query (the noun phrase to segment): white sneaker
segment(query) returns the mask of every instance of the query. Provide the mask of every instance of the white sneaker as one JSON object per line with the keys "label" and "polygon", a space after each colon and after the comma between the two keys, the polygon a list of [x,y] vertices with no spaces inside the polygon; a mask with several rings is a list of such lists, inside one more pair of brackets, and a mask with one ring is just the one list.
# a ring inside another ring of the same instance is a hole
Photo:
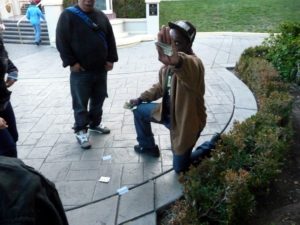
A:
{"label": "white sneaker", "polygon": [[87,132],[88,131],[82,130],[80,130],[80,131],[76,133],[76,138],[82,149],[87,149],[91,148],[91,145],[89,141],[89,136]]}

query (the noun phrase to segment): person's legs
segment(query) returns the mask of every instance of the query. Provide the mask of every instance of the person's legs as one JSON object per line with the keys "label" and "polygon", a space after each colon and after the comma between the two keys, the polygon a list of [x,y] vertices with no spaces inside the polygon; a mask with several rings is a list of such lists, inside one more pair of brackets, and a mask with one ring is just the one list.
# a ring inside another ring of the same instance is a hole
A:
{"label": "person's legs", "polygon": [[74,114],[75,123],[74,128],[75,132],[77,132],[81,130],[87,130],[87,127],[89,123],[88,112],[87,108],[89,99],[91,94],[93,80],[91,80],[91,76],[89,73],[83,72],[71,72],[70,79],[71,94],[72,98],[72,103]]}
{"label": "person's legs", "polygon": [[10,102],[5,109],[5,110],[0,112],[0,117],[4,118],[8,125],[8,128],[4,129],[0,129],[0,155],[2,155],[12,157],[17,157],[17,150],[16,143],[18,139],[18,134],[16,124],[15,116]]}
{"label": "person's legs", "polygon": [[15,115],[12,107],[10,102],[9,102],[6,108],[5,113],[6,114],[5,119],[7,123],[8,124],[9,124],[8,130],[12,137],[15,143],[16,142],[18,141],[18,133],[16,123]]}
{"label": "person's legs", "polygon": [[216,146],[216,144],[220,138],[220,133],[215,133],[211,138],[209,141],[206,141],[200,145],[195,148],[193,152],[192,150],[191,157],[191,163],[194,165],[198,165],[201,160],[202,159],[210,154],[211,150],[215,148]]}
{"label": "person's legs", "polygon": [[0,129],[0,141],[1,139],[0,146],[0,155],[3,156],[13,157],[17,157],[17,153],[16,142],[14,142],[14,140],[12,136],[9,132],[7,128],[5,129]]}
{"label": "person's legs", "polygon": [[37,45],[38,42],[37,37],[37,28],[35,24],[32,24],[34,31],[34,41]]}
{"label": "person's legs", "polygon": [[73,107],[75,122],[74,126],[74,130],[76,134],[76,138],[79,143],[83,149],[88,149],[92,146],[89,141],[89,136],[87,130],[88,123],[89,123],[87,107],[91,92],[92,85],[91,74],[84,72],[71,72],[70,79],[70,83],[72,99],[72,103]]}
{"label": "person's legs", "polygon": [[33,26],[35,34],[35,43],[37,44],[41,43],[40,42],[41,29],[40,24],[34,24]]}
{"label": "person's legs", "polygon": [[190,148],[185,154],[181,155],[177,155],[173,153],[173,167],[175,172],[177,173],[184,172],[188,170],[191,163],[191,153],[193,148]]}
{"label": "person's legs", "polygon": [[100,124],[102,120],[103,109],[102,109],[104,101],[107,96],[107,73],[108,72],[104,71],[99,73],[93,74],[93,80],[92,82],[93,84],[90,99],[88,117],[89,115],[89,124],[90,128],[94,128],[100,125]]}
{"label": "person's legs", "polygon": [[137,107],[134,111],[133,109],[134,119],[134,123],[137,135],[137,140],[140,146],[144,148],[154,148],[155,146],[155,141],[153,135],[151,126],[151,122],[155,122],[151,116],[153,110],[157,107],[157,103],[145,103],[137,106]]}

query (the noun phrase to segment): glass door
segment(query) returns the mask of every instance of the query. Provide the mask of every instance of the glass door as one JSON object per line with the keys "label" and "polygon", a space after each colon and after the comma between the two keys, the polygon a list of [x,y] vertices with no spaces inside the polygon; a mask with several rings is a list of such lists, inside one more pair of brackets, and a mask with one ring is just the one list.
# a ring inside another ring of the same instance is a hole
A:
{"label": "glass door", "polygon": [[95,3],[95,7],[100,10],[101,10],[105,13],[112,13],[112,0],[96,0]]}

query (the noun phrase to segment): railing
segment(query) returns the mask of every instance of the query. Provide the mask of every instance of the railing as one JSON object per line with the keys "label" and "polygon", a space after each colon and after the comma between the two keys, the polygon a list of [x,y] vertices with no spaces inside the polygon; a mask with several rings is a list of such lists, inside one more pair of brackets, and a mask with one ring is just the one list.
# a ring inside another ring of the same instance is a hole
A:
{"label": "railing", "polygon": [[[26,18],[26,15],[22,16],[17,22],[17,28],[19,36],[19,37],[21,44],[23,44],[22,35],[21,36],[20,26],[19,26],[22,21]],[[20,6],[22,3],[23,2],[23,4],[28,4],[28,1],[24,1],[20,1]],[[35,6],[38,7],[41,5],[42,1],[40,2]]]}
{"label": "railing", "polygon": [[19,0],[19,3],[22,8],[22,5],[28,4],[29,1],[27,0]]}

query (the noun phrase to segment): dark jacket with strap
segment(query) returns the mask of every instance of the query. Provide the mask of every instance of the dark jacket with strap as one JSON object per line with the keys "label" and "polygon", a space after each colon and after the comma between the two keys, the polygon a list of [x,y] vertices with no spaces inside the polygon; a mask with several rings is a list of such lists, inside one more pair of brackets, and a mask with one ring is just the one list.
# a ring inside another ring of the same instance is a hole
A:
{"label": "dark jacket with strap", "polygon": [[20,159],[0,156],[0,225],[68,225],[68,223],[63,207],[56,189],[53,183],[48,180],[42,175],[31,167],[25,165]]}
{"label": "dark jacket with strap", "polygon": [[3,44],[3,42],[1,38],[0,39],[0,107],[1,109],[1,105],[8,101],[9,101],[11,92],[7,89],[5,81],[5,74],[15,72],[17,75],[17,71],[18,71],[16,67],[8,57],[8,55]]}
{"label": "dark jacket with strap", "polygon": [[80,17],[70,11],[65,9],[60,16],[57,26],[56,33],[56,45],[62,59],[64,67],[71,66],[78,62],[86,71],[102,71],[107,61],[112,62],[112,63],[118,61],[117,49],[112,27],[108,19],[104,13],[95,9],[91,12],[86,14],[94,23],[98,25],[100,30],[103,32],[108,48],[106,46],[102,39],[100,38],[98,33],[90,28]]}

